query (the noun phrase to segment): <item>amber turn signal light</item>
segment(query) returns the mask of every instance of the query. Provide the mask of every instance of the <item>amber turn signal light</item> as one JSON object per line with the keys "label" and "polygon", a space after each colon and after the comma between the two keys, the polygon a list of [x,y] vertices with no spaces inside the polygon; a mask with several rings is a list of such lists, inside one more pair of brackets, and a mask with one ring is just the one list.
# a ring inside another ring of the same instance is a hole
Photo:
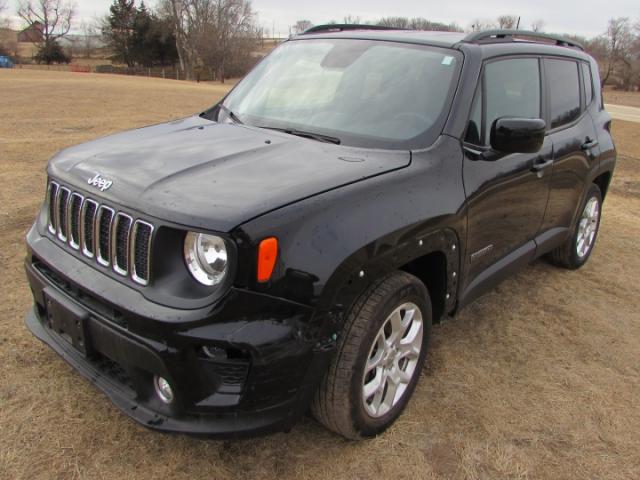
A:
{"label": "amber turn signal light", "polygon": [[257,281],[262,283],[267,281],[271,278],[277,257],[278,249],[278,240],[274,237],[269,237],[261,241],[259,245],[258,252]]}

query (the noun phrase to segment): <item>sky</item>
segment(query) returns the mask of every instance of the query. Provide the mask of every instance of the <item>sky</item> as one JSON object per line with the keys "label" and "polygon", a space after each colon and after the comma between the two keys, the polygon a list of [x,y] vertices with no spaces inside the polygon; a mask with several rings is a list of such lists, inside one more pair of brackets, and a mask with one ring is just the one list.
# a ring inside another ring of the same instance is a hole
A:
{"label": "sky", "polygon": [[[603,33],[606,29],[607,19],[614,17],[628,17],[640,22],[640,1],[636,0],[537,0],[447,0],[319,0],[314,1],[294,0],[253,0],[252,4],[259,24],[270,32],[275,28],[276,35],[288,36],[290,27],[298,20],[305,19],[315,24],[321,24],[333,20],[341,22],[346,16],[359,17],[363,21],[374,20],[387,16],[421,17],[445,23],[456,22],[465,29],[477,18],[491,20],[502,14],[521,16],[521,28],[528,28],[532,22],[541,19],[545,22],[544,31],[574,34],[590,37]],[[78,19],[88,21],[107,13],[111,0],[76,0]],[[146,0],[147,5],[154,5],[155,0]]]}

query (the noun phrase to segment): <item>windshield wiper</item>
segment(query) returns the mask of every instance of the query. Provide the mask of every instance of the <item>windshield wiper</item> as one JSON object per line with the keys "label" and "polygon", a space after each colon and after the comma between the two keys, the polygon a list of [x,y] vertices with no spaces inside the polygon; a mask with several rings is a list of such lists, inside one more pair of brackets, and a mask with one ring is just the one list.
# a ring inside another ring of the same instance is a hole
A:
{"label": "windshield wiper", "polygon": [[218,103],[218,108],[222,110],[226,113],[229,118],[234,121],[234,123],[240,124],[244,124],[238,116],[232,111],[227,107],[221,103],[219,105]]}
{"label": "windshield wiper", "polygon": [[327,135],[295,129],[261,126],[258,128],[263,128],[283,132],[292,135],[298,136],[311,139],[322,142],[335,144],[339,144],[342,142],[339,138]]}

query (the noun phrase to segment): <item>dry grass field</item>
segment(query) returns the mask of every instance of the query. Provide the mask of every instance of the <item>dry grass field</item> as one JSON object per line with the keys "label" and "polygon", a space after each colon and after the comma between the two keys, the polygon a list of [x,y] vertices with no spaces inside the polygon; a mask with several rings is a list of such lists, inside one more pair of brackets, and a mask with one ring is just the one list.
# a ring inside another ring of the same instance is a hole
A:
{"label": "dry grass field", "polygon": [[149,431],[120,414],[108,400],[26,330],[22,320],[32,301],[23,273],[24,238],[44,194],[46,160],[58,149],[102,135],[199,111],[223,94],[227,87],[141,78],[19,70],[0,71],[0,261],[0,479],[127,479],[131,478],[290,479],[348,478],[439,479],[640,479],[640,130],[640,125],[615,121],[614,130],[621,156],[605,208],[600,237],[591,260],[581,271],[562,271],[539,260],[450,321],[435,327],[428,361],[412,403],[396,425],[379,438],[358,443],[346,442],[307,418],[290,432],[257,439],[226,442],[167,435]]}
{"label": "dry grass field", "polygon": [[608,103],[620,105],[624,105],[636,107],[640,107],[640,92],[630,92],[611,90],[606,89],[604,96],[605,102]]}

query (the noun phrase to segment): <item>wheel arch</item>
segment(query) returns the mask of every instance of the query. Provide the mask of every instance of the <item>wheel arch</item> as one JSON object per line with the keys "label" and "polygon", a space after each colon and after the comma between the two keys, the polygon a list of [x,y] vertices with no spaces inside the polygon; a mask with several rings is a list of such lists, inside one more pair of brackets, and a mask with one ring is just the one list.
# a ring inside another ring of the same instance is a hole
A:
{"label": "wheel arch", "polygon": [[603,201],[604,200],[610,184],[612,174],[610,171],[606,171],[601,173],[596,177],[594,178],[592,183],[596,184],[600,189]]}
{"label": "wheel arch", "polygon": [[450,271],[449,263],[445,252],[441,250],[435,250],[422,256],[418,257],[403,265],[398,269],[416,277],[426,286],[431,300],[432,312],[432,316],[434,323],[439,323],[447,312],[447,300],[452,296],[449,292],[448,279],[450,274],[454,280],[458,275],[457,271]]}
{"label": "wheel arch", "polygon": [[423,234],[405,232],[400,241],[389,245],[389,238],[381,239],[366,246],[346,259],[336,270],[327,283],[318,303],[316,314],[322,319],[324,335],[330,335],[339,330],[349,308],[372,283],[394,271],[400,270],[414,275],[424,283],[428,290],[431,298],[433,318],[434,322],[440,321],[442,317],[455,309],[457,297],[460,259],[460,241],[456,232],[449,227]]}

